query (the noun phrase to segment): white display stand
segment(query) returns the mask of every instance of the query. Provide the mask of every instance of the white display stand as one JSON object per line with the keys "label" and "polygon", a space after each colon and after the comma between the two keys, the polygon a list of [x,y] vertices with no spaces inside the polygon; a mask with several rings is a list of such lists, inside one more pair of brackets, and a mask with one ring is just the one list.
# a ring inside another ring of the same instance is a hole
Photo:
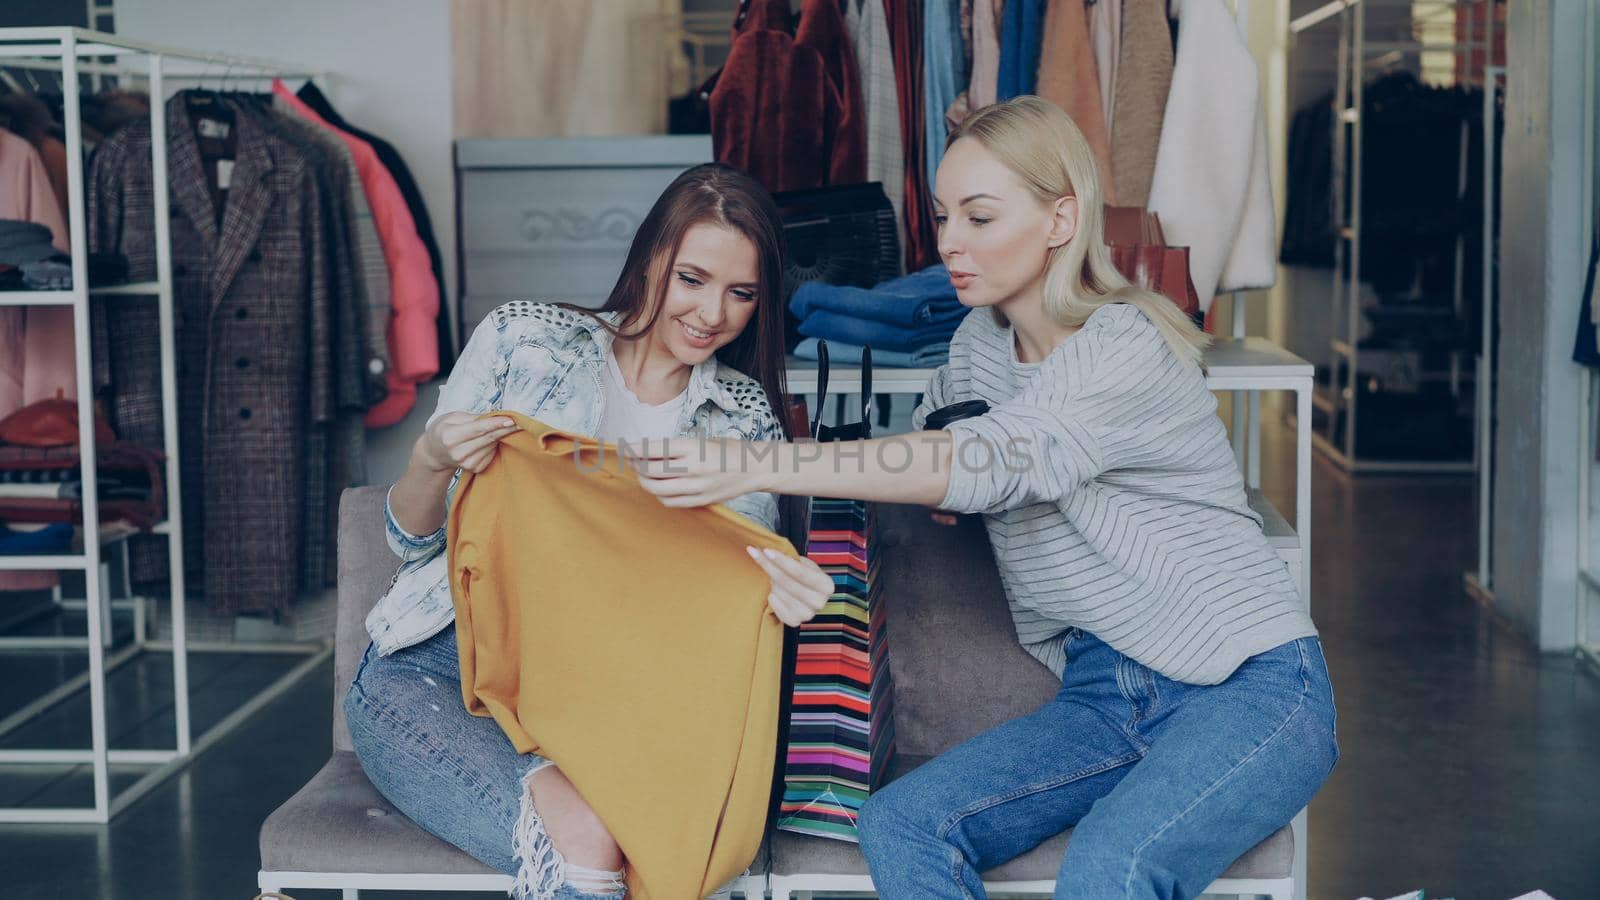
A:
{"label": "white display stand", "polygon": [[[167,79],[227,83],[240,79],[256,81],[275,76],[311,78],[317,75],[259,59],[193,52],[147,44],[81,28],[0,28],[0,62],[4,67],[58,72],[63,85],[72,290],[0,292],[2,306],[67,306],[72,307],[82,484],[97,484],[89,322],[91,297],[117,297],[117,302],[157,304],[159,315],[163,435],[166,453],[165,490],[168,518],[153,530],[169,538],[171,641],[151,640],[146,632],[144,597],[134,600],[135,630],[133,643],[107,657],[111,633],[108,573],[102,557],[113,540],[98,540],[98,501],[94,490],[83,491],[83,550],[69,555],[0,555],[0,570],[52,570],[84,572],[88,636],[81,638],[0,638],[0,653],[85,648],[89,659],[89,672],[66,681],[0,722],[0,734],[11,732],[88,687],[90,699],[91,747],[0,750],[0,764],[93,765],[93,806],[64,808],[0,807],[0,823],[105,823],[331,657],[331,643],[201,643],[187,641],[178,422],[165,99]],[[147,80],[151,101],[152,171],[157,280],[91,289],[88,279],[83,146],[78,85],[83,74]],[[155,750],[115,750],[107,743],[106,674],[145,652],[171,653],[175,719],[174,747]],[[191,735],[188,652],[293,653],[309,657],[197,738]],[[113,796],[109,776],[111,766],[154,767]]]}

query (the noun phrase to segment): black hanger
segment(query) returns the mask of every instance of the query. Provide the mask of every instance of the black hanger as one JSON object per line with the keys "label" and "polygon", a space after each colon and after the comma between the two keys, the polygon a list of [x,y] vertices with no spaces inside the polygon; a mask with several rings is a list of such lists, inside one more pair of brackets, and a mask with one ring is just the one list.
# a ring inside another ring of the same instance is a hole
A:
{"label": "black hanger", "polygon": [[826,404],[829,372],[829,358],[826,340],[818,340],[818,383],[817,387],[818,403],[810,427],[810,435],[814,440],[819,439],[820,435],[822,415]]}
{"label": "black hanger", "polygon": [[821,415],[827,399],[826,394],[828,359],[825,342],[819,340],[818,401],[817,413],[812,425],[813,436],[820,442],[866,440],[871,438],[871,417],[873,405],[871,353],[870,346],[863,348],[861,376],[861,402],[862,416],[860,421],[833,426],[821,425]]}

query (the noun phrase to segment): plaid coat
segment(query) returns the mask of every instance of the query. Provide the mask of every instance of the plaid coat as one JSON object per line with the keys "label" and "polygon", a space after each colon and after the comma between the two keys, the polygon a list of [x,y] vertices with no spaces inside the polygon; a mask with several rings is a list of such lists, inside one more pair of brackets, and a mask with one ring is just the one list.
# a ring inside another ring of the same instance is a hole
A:
{"label": "plaid coat", "polygon": [[[328,230],[336,226],[307,154],[242,110],[235,110],[236,151],[230,189],[220,219],[183,93],[167,103],[172,259],[177,324],[181,462],[186,560],[191,568],[203,564],[205,593],[213,609],[225,612],[282,611],[292,603],[300,588],[308,484],[318,482],[326,500],[326,458],[307,458],[308,429],[330,429],[338,411],[332,290],[338,289]],[[143,120],[122,128],[95,151],[88,198],[91,250],[125,254],[134,281],[156,278],[150,128]],[[109,411],[121,438],[149,447],[161,446],[159,335],[156,307],[147,300],[118,297],[97,307],[97,376],[110,390]]]}

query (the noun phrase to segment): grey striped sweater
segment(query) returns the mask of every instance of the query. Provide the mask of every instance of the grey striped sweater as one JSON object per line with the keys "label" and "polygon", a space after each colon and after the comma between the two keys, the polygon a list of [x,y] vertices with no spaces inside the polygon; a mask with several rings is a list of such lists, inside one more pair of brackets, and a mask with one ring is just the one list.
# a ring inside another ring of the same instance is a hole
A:
{"label": "grey striped sweater", "polygon": [[1222,683],[1245,659],[1295,639],[1317,634],[1287,566],[1265,540],[1260,518],[1247,504],[1242,478],[1202,373],[1184,366],[1152,323],[1134,305],[1105,305],[1040,363],[1022,364],[1015,355],[1012,329],[1000,327],[987,309],[968,315],[952,341],[949,363],[937,371],[913,420],[918,429],[934,407],[979,398],[991,405],[988,415],[951,424],[957,455],[943,509],[984,514],[1019,639],[1028,651],[1060,675],[1067,662],[1061,645],[1069,627],[1091,632],[1121,653],[1175,680],[1198,684]]}

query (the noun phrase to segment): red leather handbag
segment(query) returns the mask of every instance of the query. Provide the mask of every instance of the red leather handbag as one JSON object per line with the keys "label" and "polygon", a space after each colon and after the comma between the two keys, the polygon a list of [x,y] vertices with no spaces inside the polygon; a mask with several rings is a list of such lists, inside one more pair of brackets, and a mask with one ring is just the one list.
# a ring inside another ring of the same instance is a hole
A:
{"label": "red leather handbag", "polygon": [[1138,207],[1109,207],[1105,208],[1105,242],[1110,246],[1113,264],[1130,282],[1168,297],[1185,313],[1197,318],[1200,311],[1199,299],[1189,271],[1189,248],[1185,246],[1167,246],[1157,214]]}

